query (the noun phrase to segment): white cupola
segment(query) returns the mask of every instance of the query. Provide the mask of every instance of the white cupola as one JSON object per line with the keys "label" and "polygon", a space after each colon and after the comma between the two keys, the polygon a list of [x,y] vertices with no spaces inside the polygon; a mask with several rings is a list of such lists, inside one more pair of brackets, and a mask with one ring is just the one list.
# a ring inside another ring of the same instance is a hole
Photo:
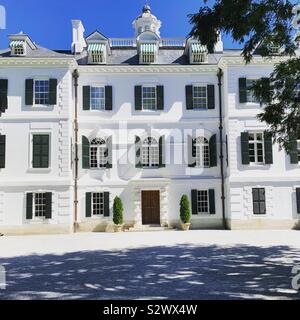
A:
{"label": "white cupola", "polygon": [[149,4],[145,4],[142,10],[142,14],[134,20],[133,25],[133,26],[135,30],[135,36],[137,37],[142,33],[148,31],[155,33],[159,38],[160,34],[161,21],[156,18],[151,12],[151,8],[150,8]]}

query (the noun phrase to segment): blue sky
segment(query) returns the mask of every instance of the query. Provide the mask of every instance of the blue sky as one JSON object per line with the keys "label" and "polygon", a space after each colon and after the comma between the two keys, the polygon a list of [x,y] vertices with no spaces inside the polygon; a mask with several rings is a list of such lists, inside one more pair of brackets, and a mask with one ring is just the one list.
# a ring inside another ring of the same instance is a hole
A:
{"label": "blue sky", "polygon": [[[97,29],[109,37],[132,37],[134,34],[132,27],[132,22],[140,13],[145,0],[86,0],[82,1],[74,0],[52,0],[48,1],[34,0],[0,0],[0,5],[4,6],[6,10],[6,30],[0,30],[0,48],[2,49],[8,46],[7,34],[22,32],[27,33],[36,43],[51,49],[70,49],[72,33],[71,30],[71,19],[77,19],[82,20],[86,30],[86,35]],[[179,37],[186,36],[191,29],[187,16],[188,14],[197,12],[200,6],[204,5],[204,1],[194,0],[149,0],[153,12],[162,22],[161,37]],[[238,46],[232,44],[230,38],[224,36],[223,40],[226,48]]]}

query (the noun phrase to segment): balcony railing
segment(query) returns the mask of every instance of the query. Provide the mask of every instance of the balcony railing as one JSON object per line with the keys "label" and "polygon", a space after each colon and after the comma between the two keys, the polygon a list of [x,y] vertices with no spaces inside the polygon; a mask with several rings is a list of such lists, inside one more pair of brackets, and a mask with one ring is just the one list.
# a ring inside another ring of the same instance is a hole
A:
{"label": "balcony railing", "polygon": [[[137,43],[135,38],[110,38],[110,43],[111,47],[136,47]],[[180,47],[184,48],[185,46],[186,39],[182,38],[164,38],[162,39],[161,40],[161,46],[164,47]]]}

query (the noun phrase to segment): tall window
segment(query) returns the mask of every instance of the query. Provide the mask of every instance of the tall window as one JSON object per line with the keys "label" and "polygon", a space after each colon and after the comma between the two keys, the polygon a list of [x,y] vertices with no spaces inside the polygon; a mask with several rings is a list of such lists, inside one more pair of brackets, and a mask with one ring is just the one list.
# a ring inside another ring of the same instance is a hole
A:
{"label": "tall window", "polygon": [[49,80],[35,80],[34,85],[34,90],[35,104],[38,105],[45,105],[49,104]]}
{"label": "tall window", "polygon": [[255,163],[260,164],[264,163],[264,146],[263,133],[249,133],[249,159],[250,163]]}
{"label": "tall window", "polygon": [[91,110],[105,110],[105,88],[103,87],[91,87],[91,98],[90,96],[91,102],[90,101],[91,106]]}
{"label": "tall window", "polygon": [[33,150],[32,167],[35,168],[48,168],[49,166],[49,156],[50,140],[50,136],[47,134],[36,134],[34,135],[33,136]]}
{"label": "tall window", "polygon": [[210,166],[209,151],[209,143],[207,139],[203,137],[199,137],[195,139],[194,138],[193,149],[194,147],[193,153],[195,154],[196,160],[196,166],[199,167],[208,167]]}
{"label": "tall window", "polygon": [[257,79],[248,79],[246,80],[247,94],[247,102],[258,103],[259,101],[255,96],[252,90],[251,89],[251,88],[256,80]]}
{"label": "tall window", "polygon": [[105,168],[107,163],[107,147],[105,139],[97,138],[93,140],[92,140],[90,144],[90,168]]}
{"label": "tall window", "polygon": [[205,214],[209,213],[209,199],[208,190],[198,190],[197,193],[197,206],[198,214]]}
{"label": "tall window", "polygon": [[207,87],[205,86],[193,86],[193,108],[196,109],[207,109]]}
{"label": "tall window", "polygon": [[253,205],[253,213],[256,214],[266,214],[265,188],[254,188],[252,189]]}
{"label": "tall window", "polygon": [[157,95],[156,88],[155,86],[151,87],[150,87],[147,86],[142,88],[142,101],[143,109],[146,110],[156,110],[157,108]]}
{"label": "tall window", "polygon": [[158,167],[159,165],[159,145],[156,139],[152,138],[153,137],[149,137],[143,141],[142,146],[142,163],[143,167]]}
{"label": "tall window", "polygon": [[92,214],[95,215],[103,215],[104,213],[104,193],[92,193]]}
{"label": "tall window", "polygon": [[34,200],[34,216],[37,217],[45,217],[46,213],[46,193],[35,193],[33,194]]}

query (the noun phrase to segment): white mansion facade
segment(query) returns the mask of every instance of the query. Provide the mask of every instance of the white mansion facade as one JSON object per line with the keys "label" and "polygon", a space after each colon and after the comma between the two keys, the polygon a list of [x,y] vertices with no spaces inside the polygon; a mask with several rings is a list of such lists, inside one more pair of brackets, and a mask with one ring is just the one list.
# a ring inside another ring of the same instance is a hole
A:
{"label": "white mansion facade", "polygon": [[231,229],[252,228],[297,228],[300,224],[300,143],[295,142],[295,150],[289,155],[273,143],[265,124],[258,121],[256,116],[262,109],[262,105],[255,100],[249,88],[253,79],[269,76],[276,62],[283,58],[264,59],[255,54],[251,64],[245,65],[240,50],[225,50],[220,37],[213,54],[208,54],[203,46],[193,39],[165,39],[160,36],[160,22],[151,12],[149,7],[145,6],[141,15],[134,21],[135,37],[131,39],[111,39],[96,31],[85,38],[82,22],[74,19],[72,51],[51,51],[36,44],[24,33],[9,36],[9,48],[0,52],[0,233],[6,234],[71,232],[75,231],[105,231],[112,225],[112,209],[115,196],[119,196],[123,202],[126,227],[139,229],[151,225],[173,227],[179,224],[179,202],[183,194],[188,195],[191,203],[192,217],[191,228],[223,228],[225,224]]}

